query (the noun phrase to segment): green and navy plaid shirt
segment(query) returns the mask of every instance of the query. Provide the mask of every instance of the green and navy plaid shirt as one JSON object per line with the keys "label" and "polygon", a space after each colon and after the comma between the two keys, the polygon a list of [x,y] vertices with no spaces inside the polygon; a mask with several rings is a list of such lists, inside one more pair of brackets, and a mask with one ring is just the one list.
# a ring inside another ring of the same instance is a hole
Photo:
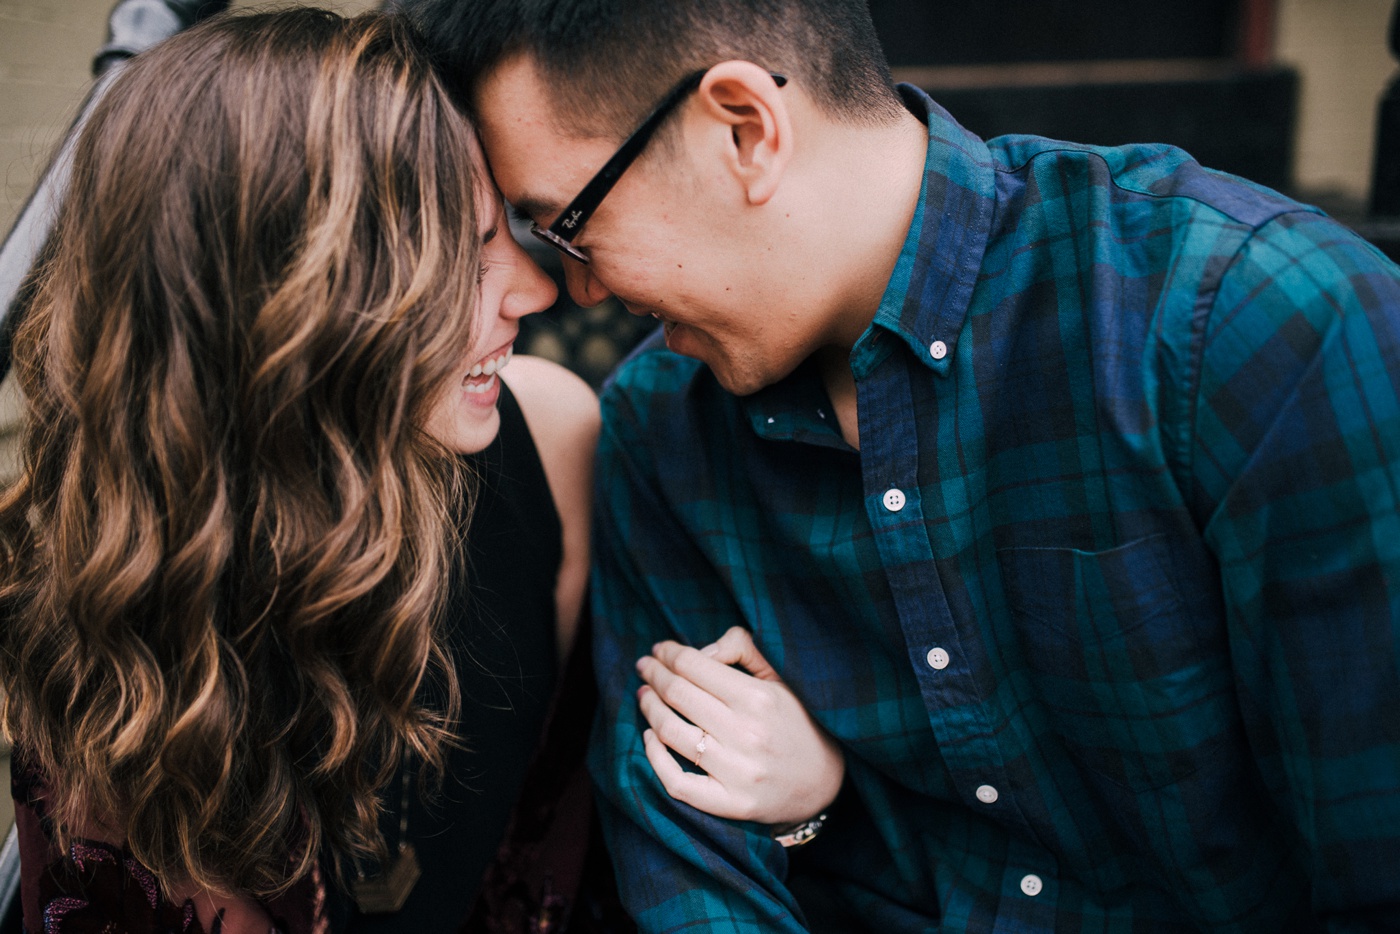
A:
{"label": "green and navy plaid shirt", "polygon": [[[844,444],[817,375],[805,369],[746,399],[724,393],[704,367],[649,341],[604,390],[594,604],[602,704],[590,759],[625,900],[645,931],[799,931],[809,922],[872,931],[1062,932],[1400,930],[1400,270],[1318,211],[1200,166],[1166,145],[1094,148],[1019,136],[980,141],[920,93],[902,90],[931,133],[920,207],[874,322],[850,355],[858,389],[860,452]],[[761,826],[714,819],[668,798],[643,755],[633,662],[661,638],[705,645],[736,624],[751,628],[762,651],[847,754],[848,782],[821,837],[805,852],[783,850]],[[841,914],[807,920],[789,885],[790,861]]]}

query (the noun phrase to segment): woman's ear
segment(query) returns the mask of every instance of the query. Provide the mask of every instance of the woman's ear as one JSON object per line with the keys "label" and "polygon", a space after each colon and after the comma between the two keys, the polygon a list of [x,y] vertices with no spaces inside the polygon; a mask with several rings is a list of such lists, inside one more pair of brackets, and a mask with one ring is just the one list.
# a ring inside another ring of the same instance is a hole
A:
{"label": "woman's ear", "polygon": [[745,189],[749,203],[756,205],[766,203],[776,191],[792,154],[793,138],[790,114],[781,89],[772,74],[754,63],[734,60],[717,64],[707,72],[697,92],[707,115],[730,127],[730,140],[725,156],[730,170]]}

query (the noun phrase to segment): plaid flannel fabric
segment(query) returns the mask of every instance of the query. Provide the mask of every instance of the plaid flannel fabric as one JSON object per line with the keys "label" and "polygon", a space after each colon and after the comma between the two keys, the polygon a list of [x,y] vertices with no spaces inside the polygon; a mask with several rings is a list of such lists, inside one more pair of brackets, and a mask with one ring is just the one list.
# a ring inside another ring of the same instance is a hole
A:
{"label": "plaid flannel fabric", "polygon": [[[843,915],[821,920],[842,929],[1040,932],[1400,930],[1400,270],[1319,212],[1200,166],[1170,146],[1091,148],[1020,136],[981,142],[917,91],[902,90],[930,131],[922,204],[878,314],[850,357],[859,392],[860,452],[843,443],[817,376],[805,369],[747,399],[726,395],[702,366],[649,341],[604,389],[594,604],[602,698],[590,760],[625,898],[644,931],[801,931],[807,922],[787,883],[791,856]],[[662,637],[704,645],[735,624],[751,628],[762,651],[848,754],[848,787],[821,838],[800,856],[782,851],[759,826],[712,819],[668,798],[643,756],[633,662]]]}

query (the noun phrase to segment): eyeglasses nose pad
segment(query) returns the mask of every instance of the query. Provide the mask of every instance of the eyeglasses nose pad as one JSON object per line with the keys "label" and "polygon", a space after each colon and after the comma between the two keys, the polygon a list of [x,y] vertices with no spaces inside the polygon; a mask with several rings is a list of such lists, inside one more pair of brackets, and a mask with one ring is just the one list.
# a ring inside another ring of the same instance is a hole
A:
{"label": "eyeglasses nose pad", "polygon": [[538,226],[538,224],[532,223],[530,230],[533,235],[570,258],[585,265],[589,264],[589,257],[564,238],[552,231]]}

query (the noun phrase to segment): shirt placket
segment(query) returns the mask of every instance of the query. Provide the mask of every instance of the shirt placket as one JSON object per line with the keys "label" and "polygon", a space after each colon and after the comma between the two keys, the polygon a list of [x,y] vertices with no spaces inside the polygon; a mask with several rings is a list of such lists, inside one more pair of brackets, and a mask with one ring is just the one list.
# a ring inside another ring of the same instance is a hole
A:
{"label": "shirt placket", "polygon": [[[924,502],[936,509],[936,500],[919,487],[919,427],[909,380],[917,373],[922,378],[942,378],[908,364],[902,353],[892,353],[857,385],[861,430],[861,459],[864,502],[904,634],[909,662],[920,687],[930,724],[963,806],[1013,831],[1000,886],[997,931],[1053,931],[1055,916],[1055,892],[1044,849],[1030,842],[1035,838],[1016,801],[987,705],[964,642],[978,637],[974,630],[961,630],[953,618],[935,562]],[[928,432],[936,432],[933,416],[926,415]]]}

